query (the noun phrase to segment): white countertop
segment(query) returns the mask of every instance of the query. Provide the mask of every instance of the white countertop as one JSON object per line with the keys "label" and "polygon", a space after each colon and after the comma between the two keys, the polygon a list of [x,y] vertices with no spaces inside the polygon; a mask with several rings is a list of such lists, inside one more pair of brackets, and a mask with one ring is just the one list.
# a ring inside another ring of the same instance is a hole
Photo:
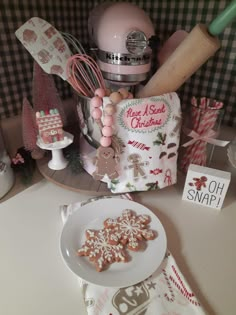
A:
{"label": "white countertop", "polygon": [[[63,189],[43,179],[38,183],[12,198],[0,204],[0,246],[1,250],[0,267],[0,314],[7,315],[82,315],[86,313],[82,299],[77,277],[67,268],[62,259],[59,248],[59,242],[62,225],[59,209],[59,205],[72,203],[81,200],[86,200],[88,196]],[[163,224],[167,234],[168,245],[180,269],[202,304],[210,315],[234,315],[236,308],[236,275],[235,271],[236,259],[235,243],[236,239],[236,174],[235,169],[229,167],[225,156],[219,168],[232,171],[232,180],[225,201],[223,209],[219,212],[213,209],[195,205],[181,200],[184,182],[184,178],[179,175],[178,184],[159,191],[138,193],[134,195],[135,200],[142,203],[154,211]]]}

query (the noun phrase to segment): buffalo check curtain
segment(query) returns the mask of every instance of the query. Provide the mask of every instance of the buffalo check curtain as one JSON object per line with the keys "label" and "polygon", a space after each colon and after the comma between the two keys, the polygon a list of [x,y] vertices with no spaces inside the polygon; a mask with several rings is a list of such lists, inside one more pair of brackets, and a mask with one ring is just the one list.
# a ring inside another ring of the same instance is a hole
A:
{"label": "buffalo check curtain", "polygon": [[[1,50],[0,59],[0,119],[10,117],[21,113],[22,100],[25,95],[31,101],[33,59],[15,36],[15,31],[30,18],[36,16],[43,18],[53,25],[61,32],[67,32],[73,35],[85,46],[88,42],[87,20],[89,13],[93,7],[103,1],[85,0],[12,0],[1,0],[0,5],[0,46]],[[189,105],[192,96],[200,97],[204,96],[222,101],[225,109],[223,123],[230,126],[236,126],[236,83],[235,79],[236,71],[236,20],[219,36],[221,43],[221,49],[186,82],[178,91],[184,109]],[[230,1],[224,0],[142,0],[131,1],[145,10],[153,22],[156,32],[162,44],[176,30],[183,29],[189,32],[197,23],[209,24],[225,7]],[[68,84],[55,76],[56,83],[63,99],[71,96],[71,90]]]}

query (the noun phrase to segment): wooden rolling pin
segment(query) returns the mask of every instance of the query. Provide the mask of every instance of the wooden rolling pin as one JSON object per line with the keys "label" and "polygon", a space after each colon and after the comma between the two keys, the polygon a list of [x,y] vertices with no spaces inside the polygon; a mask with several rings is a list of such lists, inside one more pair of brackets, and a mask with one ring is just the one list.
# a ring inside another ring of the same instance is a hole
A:
{"label": "wooden rolling pin", "polygon": [[220,43],[216,35],[220,34],[223,30],[233,19],[236,15],[236,0],[234,0],[210,25],[209,27],[201,24],[196,25],[192,30],[158,70],[138,94],[140,98],[159,95],[175,91],[213,55],[220,48]]}
{"label": "wooden rolling pin", "polygon": [[159,51],[157,57],[159,67],[160,66],[168,59],[173,52],[180,44],[186,37],[188,34],[186,31],[182,30],[178,30],[172,34],[165,42],[164,44]]}

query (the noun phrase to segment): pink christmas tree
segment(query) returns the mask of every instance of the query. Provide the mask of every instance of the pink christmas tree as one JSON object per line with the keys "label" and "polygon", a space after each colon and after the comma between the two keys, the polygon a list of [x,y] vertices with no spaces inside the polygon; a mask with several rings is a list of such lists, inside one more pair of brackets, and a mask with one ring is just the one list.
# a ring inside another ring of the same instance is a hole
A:
{"label": "pink christmas tree", "polygon": [[44,153],[44,151],[37,146],[36,141],[37,143],[38,129],[36,124],[35,113],[35,112],[32,107],[27,98],[24,98],[23,102],[22,115],[22,131],[23,143],[26,150],[30,151],[33,158],[38,159],[43,157]]}
{"label": "pink christmas tree", "polygon": [[57,109],[61,117],[64,127],[66,124],[66,118],[61,99],[59,95],[52,75],[47,74],[38,64],[39,63],[34,62],[33,79],[32,90],[33,88],[33,105],[35,112],[43,110],[44,111],[48,111],[55,108]]}

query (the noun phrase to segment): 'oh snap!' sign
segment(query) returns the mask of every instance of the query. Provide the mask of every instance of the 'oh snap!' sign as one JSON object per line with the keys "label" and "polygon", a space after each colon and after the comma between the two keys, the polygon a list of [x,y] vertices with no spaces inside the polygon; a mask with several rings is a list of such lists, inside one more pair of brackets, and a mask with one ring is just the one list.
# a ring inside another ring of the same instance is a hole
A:
{"label": "'oh snap!' sign", "polygon": [[223,171],[209,168],[192,164],[189,167],[187,175],[183,195],[181,199],[196,203],[200,205],[206,206],[218,209],[222,208],[223,203],[231,178],[231,173]]}

